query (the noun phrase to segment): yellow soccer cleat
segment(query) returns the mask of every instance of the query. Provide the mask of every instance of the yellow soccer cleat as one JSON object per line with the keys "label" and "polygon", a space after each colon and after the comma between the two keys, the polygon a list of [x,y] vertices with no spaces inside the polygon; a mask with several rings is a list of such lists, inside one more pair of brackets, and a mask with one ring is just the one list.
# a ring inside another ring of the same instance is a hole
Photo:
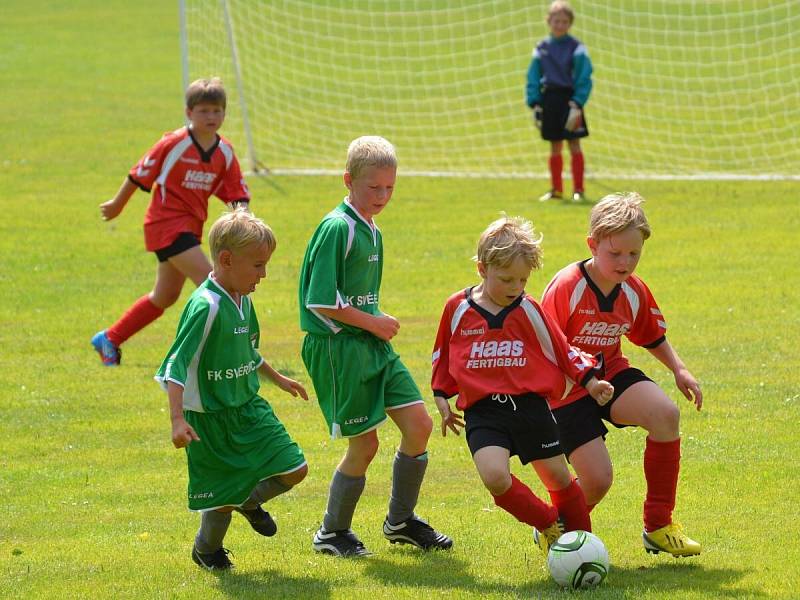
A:
{"label": "yellow soccer cleat", "polygon": [[651,532],[643,531],[642,536],[644,547],[647,552],[657,554],[663,551],[671,554],[676,557],[699,555],[702,550],[702,545],[691,539],[684,533],[680,524],[674,522],[666,526]]}
{"label": "yellow soccer cleat", "polygon": [[540,532],[539,530],[534,527],[533,532],[534,540],[546,557],[548,553],[550,546],[558,540],[560,536],[564,534],[565,530],[564,524],[561,518],[560,518],[555,521],[547,528]]}

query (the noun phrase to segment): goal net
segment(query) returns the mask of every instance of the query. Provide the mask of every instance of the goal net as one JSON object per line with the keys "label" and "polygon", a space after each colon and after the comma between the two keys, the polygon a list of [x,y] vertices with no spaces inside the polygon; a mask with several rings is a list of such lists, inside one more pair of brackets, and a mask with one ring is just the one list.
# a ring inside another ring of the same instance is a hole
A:
{"label": "goal net", "polygon": [[[348,141],[362,134],[380,134],[396,144],[403,173],[489,177],[544,177],[547,145],[539,139],[524,101],[526,74],[534,45],[548,33],[544,20],[548,2],[486,0],[181,0],[182,40],[185,81],[209,75],[221,75],[230,94],[226,131],[252,171],[264,166],[276,173],[340,173]],[[585,110],[591,133],[583,142],[589,177],[796,178],[800,157],[800,34],[800,3],[796,0],[619,0],[572,0],[576,18],[571,33],[587,45],[594,67],[594,89]]]}

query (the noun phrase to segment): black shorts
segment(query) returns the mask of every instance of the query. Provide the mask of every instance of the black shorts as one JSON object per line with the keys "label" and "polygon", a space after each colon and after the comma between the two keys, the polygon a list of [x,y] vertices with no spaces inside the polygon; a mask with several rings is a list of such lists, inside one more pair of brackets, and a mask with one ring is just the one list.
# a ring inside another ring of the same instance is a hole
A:
{"label": "black shorts", "polygon": [[543,139],[550,141],[556,141],[582,138],[589,135],[585,112],[583,112],[583,123],[581,127],[571,132],[564,129],[569,111],[569,101],[573,94],[573,89],[552,89],[543,91],[541,104],[543,110],[541,135]]}
{"label": "black shorts", "polygon": [[556,422],[545,399],[535,394],[516,395],[500,394],[493,394],[482,399],[464,412],[467,443],[473,456],[479,449],[489,446],[498,446],[508,449],[511,456],[517,455],[521,463],[526,464],[534,460],[544,459],[562,454]]}
{"label": "black shorts", "polygon": [[181,232],[169,246],[154,251],[160,263],[161,262],[165,262],[170,258],[179,254],[195,246],[199,246],[201,242],[194,233],[186,232]]}
{"label": "black shorts", "polygon": [[574,450],[586,443],[598,437],[605,438],[608,430],[602,421],[607,421],[616,427],[621,428],[630,426],[615,423],[611,418],[610,413],[612,404],[630,387],[634,384],[643,381],[653,381],[640,370],[635,368],[628,368],[615,375],[610,381],[614,387],[614,393],[611,400],[605,406],[599,406],[595,400],[588,394],[571,403],[554,410],[553,414],[557,422],[563,451],[568,458]]}

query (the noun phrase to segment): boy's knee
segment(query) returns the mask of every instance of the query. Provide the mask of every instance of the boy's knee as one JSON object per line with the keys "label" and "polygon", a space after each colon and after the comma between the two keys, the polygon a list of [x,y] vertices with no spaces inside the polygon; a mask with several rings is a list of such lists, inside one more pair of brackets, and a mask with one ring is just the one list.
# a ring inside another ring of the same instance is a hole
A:
{"label": "boy's knee", "polygon": [[377,436],[367,436],[359,442],[357,457],[364,461],[367,466],[374,458],[377,454],[380,444]]}
{"label": "boy's knee", "polygon": [[290,486],[294,486],[300,483],[307,476],[308,472],[308,465],[303,465],[302,467],[290,473],[285,474],[281,476],[281,481],[286,485]]}
{"label": "boy's knee", "polygon": [[610,471],[599,473],[594,473],[589,476],[581,476],[578,482],[585,495],[587,504],[596,504],[605,496],[612,486],[613,480],[613,473]]}
{"label": "boy's knee", "polygon": [[494,496],[499,496],[506,492],[511,486],[512,482],[511,477],[509,472],[501,468],[496,469],[486,469],[480,472],[480,476],[483,483],[487,490]]}
{"label": "boy's knee", "polygon": [[652,421],[649,425],[649,432],[656,434],[659,438],[677,436],[679,431],[680,417],[680,411],[676,404],[670,401],[659,404],[652,414]]}
{"label": "boy's knee", "polygon": [[418,426],[419,437],[424,439],[426,441],[429,439],[433,429],[433,420],[429,414],[425,412],[423,417],[421,417],[419,421]]}

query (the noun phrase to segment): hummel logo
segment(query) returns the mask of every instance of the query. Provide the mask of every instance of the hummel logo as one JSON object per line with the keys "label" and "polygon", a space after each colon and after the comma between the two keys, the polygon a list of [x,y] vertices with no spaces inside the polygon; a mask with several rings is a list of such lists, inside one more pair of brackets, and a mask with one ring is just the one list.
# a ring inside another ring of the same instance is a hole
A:
{"label": "hummel logo", "polygon": [[181,157],[179,160],[182,162],[193,164],[199,164],[200,162],[198,159],[186,157]]}

